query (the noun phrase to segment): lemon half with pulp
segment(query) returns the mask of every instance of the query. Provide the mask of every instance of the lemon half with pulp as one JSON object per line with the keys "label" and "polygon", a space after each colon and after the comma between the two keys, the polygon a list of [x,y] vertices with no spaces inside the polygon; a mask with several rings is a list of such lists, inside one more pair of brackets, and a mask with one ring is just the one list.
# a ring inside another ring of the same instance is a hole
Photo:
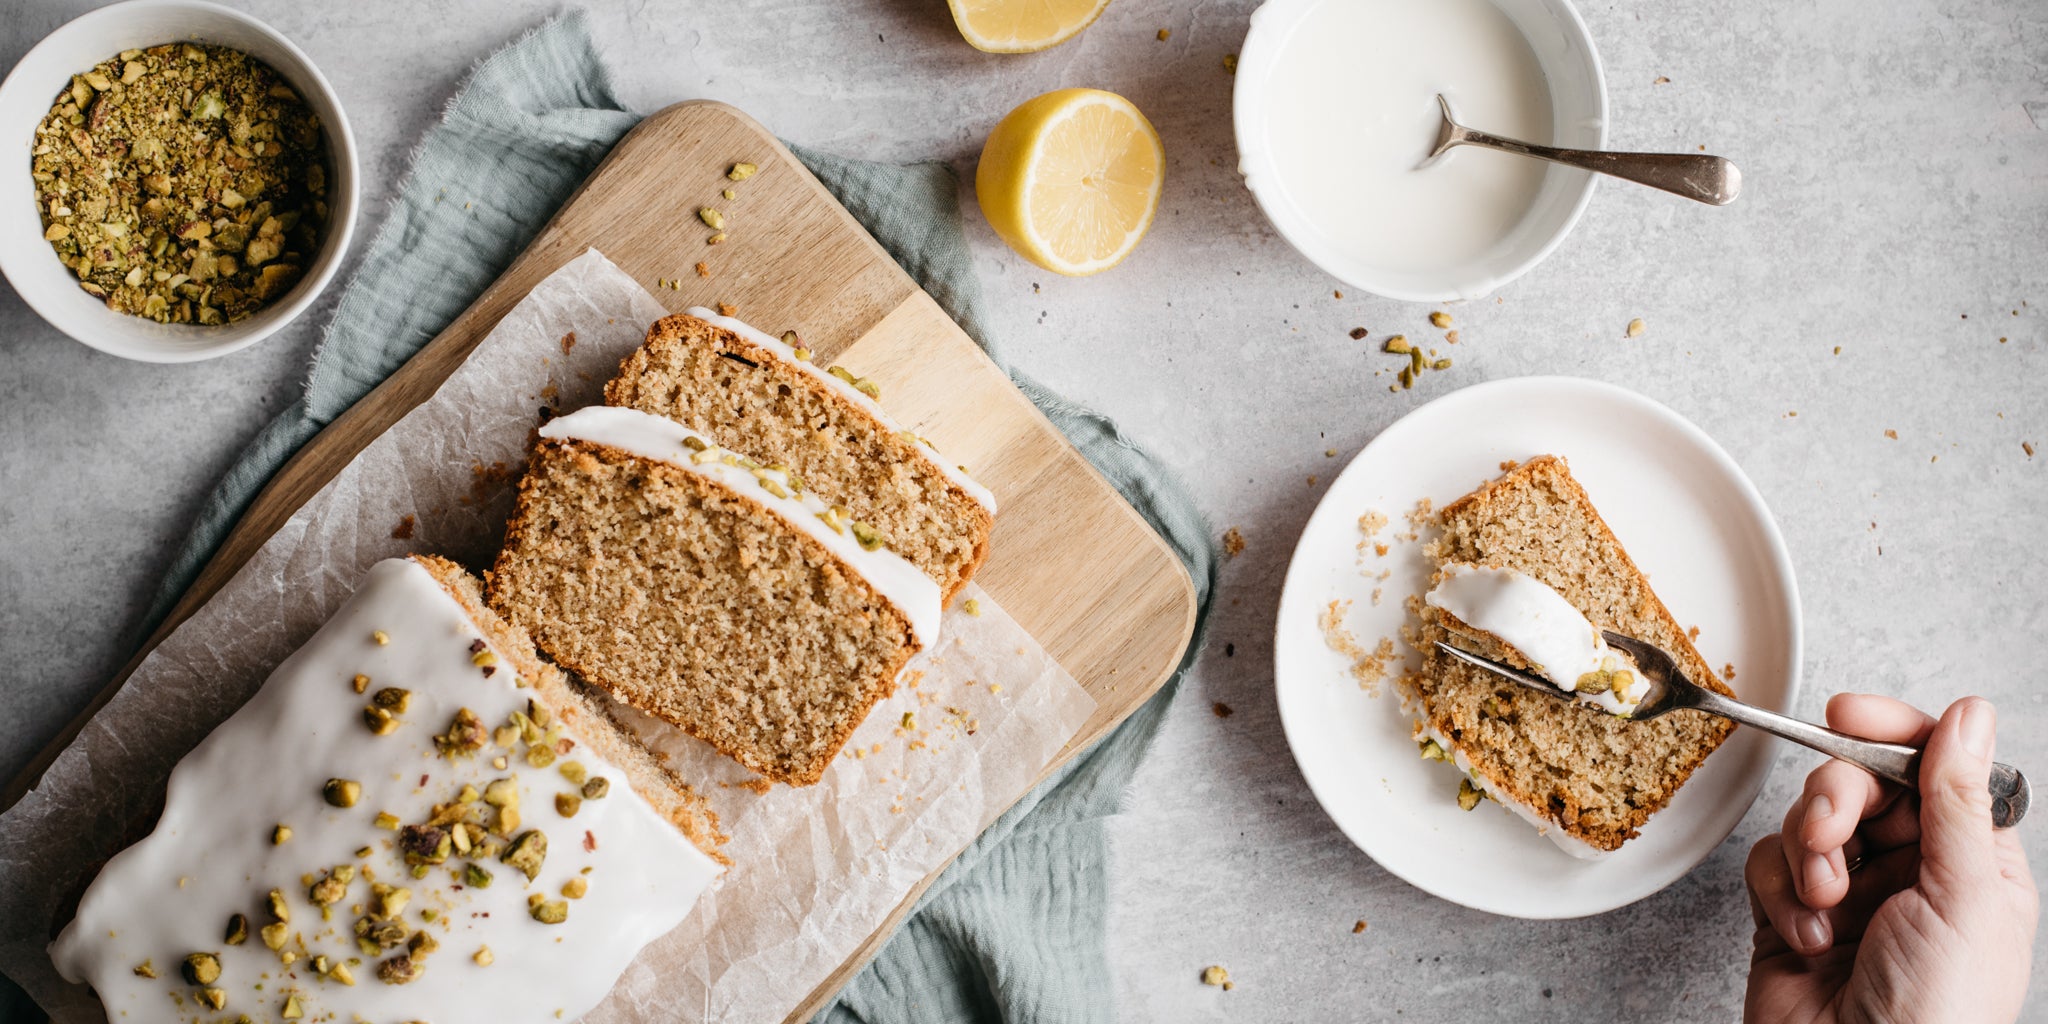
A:
{"label": "lemon half with pulp", "polygon": [[1127,256],[1149,229],[1157,210],[1163,184],[1165,156],[1157,131],[1134,105],[1114,93],[1091,89],[1065,89],[1039,96],[1017,107],[996,126],[984,146],[976,176],[976,193],[985,218],[1009,246],[1037,265],[1066,276],[1084,276],[1110,268]]}
{"label": "lemon half with pulp", "polygon": [[984,51],[1000,53],[1021,53],[1041,51],[1068,40],[1090,25],[1108,4],[1109,0],[949,0],[949,5],[959,31],[970,44]]}

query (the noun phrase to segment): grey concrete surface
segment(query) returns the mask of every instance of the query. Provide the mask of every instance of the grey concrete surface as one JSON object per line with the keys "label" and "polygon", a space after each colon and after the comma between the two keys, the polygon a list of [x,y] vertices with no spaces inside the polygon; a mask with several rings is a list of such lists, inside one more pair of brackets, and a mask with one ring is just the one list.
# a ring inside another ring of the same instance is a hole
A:
{"label": "grey concrete surface", "polygon": [[[1752,477],[1779,518],[1801,578],[1807,643],[1805,714],[1836,689],[1884,691],[1933,708],[1969,691],[1993,697],[2002,712],[2001,753],[2047,775],[2048,553],[2048,351],[2040,306],[2048,297],[2048,9],[2036,0],[1583,3],[1609,75],[1615,146],[1713,150],[1741,163],[1749,191],[1737,206],[1717,211],[1606,183],[1576,233],[1549,261],[1493,298],[1451,307],[1463,335],[1457,367],[1397,396],[1371,375],[1387,361],[1345,335],[1353,326],[1422,332],[1429,309],[1351,293],[1297,256],[1267,225],[1235,177],[1226,55],[1237,51],[1252,1],[1119,0],[1079,39],[1040,56],[985,56],[960,42],[940,0],[593,3],[594,27],[629,101],[643,110],[691,96],[733,101],[791,140],[869,158],[946,160],[970,174],[984,132],[1017,101],[1060,86],[1119,90],[1152,116],[1169,149],[1168,191],[1153,234],[1124,266],[1091,280],[1058,280],[1009,253],[965,203],[995,329],[1031,374],[1114,417],[1183,475],[1218,528],[1239,527],[1248,547],[1225,567],[1212,636],[1118,822],[1112,935],[1123,1019],[1727,1021],[1739,1015],[1750,928],[1739,873],[1748,844],[1773,828],[1813,757],[1785,754],[1756,809],[1715,855],[1664,893],[1592,921],[1528,923],[1473,914],[1405,886],[1346,843],[1309,797],[1279,730],[1271,689],[1273,611],[1294,536],[1343,459],[1403,413],[1455,387],[1501,376],[1566,372],[1619,382],[1669,404],[1719,440]],[[123,660],[168,554],[214,479],[266,418],[293,396],[326,306],[253,351],[188,367],[150,367],[101,356],[60,336],[0,288],[0,665],[0,773],[20,765]],[[295,38],[334,80],[360,135],[372,231],[416,141],[472,62],[558,6],[551,0],[351,1],[235,0]],[[14,0],[0,26],[0,67],[90,3]],[[1196,982],[1207,964],[1226,964],[1239,984],[1228,994]],[[2038,868],[2048,842],[2033,822],[2025,838]]]}

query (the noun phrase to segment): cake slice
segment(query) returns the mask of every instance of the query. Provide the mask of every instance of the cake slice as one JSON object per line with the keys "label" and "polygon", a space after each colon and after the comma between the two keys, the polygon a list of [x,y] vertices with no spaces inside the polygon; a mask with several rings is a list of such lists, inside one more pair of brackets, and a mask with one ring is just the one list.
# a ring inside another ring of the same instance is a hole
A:
{"label": "cake slice", "polygon": [[893,549],[940,584],[943,602],[949,603],[987,557],[996,503],[992,493],[881,409],[879,387],[838,367],[819,368],[792,332],[779,339],[732,318],[694,307],[687,315],[668,316],[651,325],[645,344],[622,362],[618,376],[606,385],[606,403],[670,417],[725,447],[768,463],[786,465],[812,490],[847,507],[855,517],[890,536]]}
{"label": "cake slice", "polygon": [[815,783],[872,706],[891,692],[906,661],[935,638],[940,616],[939,586],[890,548],[890,535],[813,495],[793,473],[761,466],[671,419],[625,408],[591,407],[548,422],[540,432],[487,592],[492,607],[528,632],[554,661],[623,701],[682,728],[770,780],[798,786]]}
{"label": "cake slice", "polygon": [[349,601],[171,773],[162,816],[152,834],[110,859],[50,950],[62,976],[93,986],[111,1020],[205,1022],[228,1020],[541,1022],[580,1016],[600,1001],[642,946],[675,927],[722,870],[717,823],[698,794],[659,766],[610,720],[602,695],[579,691],[482,603],[476,582],[450,562],[420,557],[379,562]]}
{"label": "cake slice", "polygon": [[[1425,754],[1455,761],[1471,777],[1460,794],[1468,808],[1482,789],[1576,856],[1595,856],[1618,849],[1661,809],[1734,727],[1725,720],[1687,709],[1638,723],[1624,716],[1643,690],[1624,657],[1595,648],[1598,630],[1611,629],[1670,651],[1690,680],[1727,693],[1558,457],[1544,455],[1520,465],[1440,510],[1441,538],[1430,549],[1439,566],[1433,598],[1423,608],[1421,671],[1404,680]],[[1453,640],[1487,657],[1569,678],[1580,699],[1568,702],[1522,688],[1435,650],[1434,640]],[[1559,598],[1548,617],[1526,613],[1543,602],[1517,579],[1538,583]],[[1496,584],[1513,592],[1493,602],[1474,601],[1473,584]],[[1529,652],[1515,647],[1502,634],[1513,634]],[[1466,623],[1457,611],[1490,621]]]}

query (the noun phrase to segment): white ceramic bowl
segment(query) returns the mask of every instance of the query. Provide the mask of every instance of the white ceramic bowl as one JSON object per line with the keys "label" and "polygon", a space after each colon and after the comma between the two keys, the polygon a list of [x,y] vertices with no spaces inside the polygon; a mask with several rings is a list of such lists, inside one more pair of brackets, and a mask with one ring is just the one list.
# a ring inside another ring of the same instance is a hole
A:
{"label": "white ceramic bowl", "polygon": [[[239,351],[273,334],[307,308],[338,271],[354,229],[359,199],[357,156],[348,120],[329,83],[297,46],[255,18],[219,5],[191,0],[129,0],[90,12],[62,26],[31,50],[0,84],[0,210],[12,211],[0,220],[0,271],[28,304],[49,323],[86,345],[124,358],[165,363],[197,361]],[[71,77],[124,50],[181,41],[201,42],[245,51],[273,68],[295,87],[324,125],[329,162],[329,218],[321,249],[293,289],[246,319],[223,325],[173,325],[114,312],[79,288],[76,277],[41,236],[29,164],[34,130]]]}
{"label": "white ceramic bowl", "polygon": [[[1318,217],[1289,194],[1288,179],[1268,140],[1276,100],[1275,70],[1290,59],[1290,44],[1302,23],[1319,5],[1349,0],[1269,0],[1253,14],[1237,65],[1233,109],[1239,168],[1258,203],[1280,233],[1309,260],[1345,283],[1388,298],[1423,303],[1482,297],[1522,275],[1554,250],[1570,232],[1591,198],[1596,176],[1585,171],[1549,165],[1535,201],[1517,226],[1478,260],[1446,269],[1413,269],[1360,259],[1318,225]],[[1570,0],[1491,0],[1526,38],[1549,87],[1553,119],[1553,138],[1529,140],[1576,148],[1603,148],[1606,140],[1607,102],[1604,74],[1588,30]]]}

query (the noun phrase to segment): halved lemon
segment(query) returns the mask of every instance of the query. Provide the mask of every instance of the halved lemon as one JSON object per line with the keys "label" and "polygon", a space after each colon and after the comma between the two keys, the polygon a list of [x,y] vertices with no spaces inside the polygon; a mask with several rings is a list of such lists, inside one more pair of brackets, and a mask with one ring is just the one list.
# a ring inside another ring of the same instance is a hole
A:
{"label": "halved lemon", "polygon": [[970,44],[983,51],[1001,53],[1041,52],[1071,38],[1093,23],[1110,0],[948,0],[957,27]]}
{"label": "halved lemon", "polygon": [[1116,265],[1133,250],[1153,222],[1163,186],[1165,156],[1157,131],[1134,105],[1114,93],[1091,89],[1065,89],[1041,95],[1017,107],[994,128],[982,151],[975,184],[980,207],[991,226],[1018,254],[1053,272],[1075,277],[1093,274]]}

